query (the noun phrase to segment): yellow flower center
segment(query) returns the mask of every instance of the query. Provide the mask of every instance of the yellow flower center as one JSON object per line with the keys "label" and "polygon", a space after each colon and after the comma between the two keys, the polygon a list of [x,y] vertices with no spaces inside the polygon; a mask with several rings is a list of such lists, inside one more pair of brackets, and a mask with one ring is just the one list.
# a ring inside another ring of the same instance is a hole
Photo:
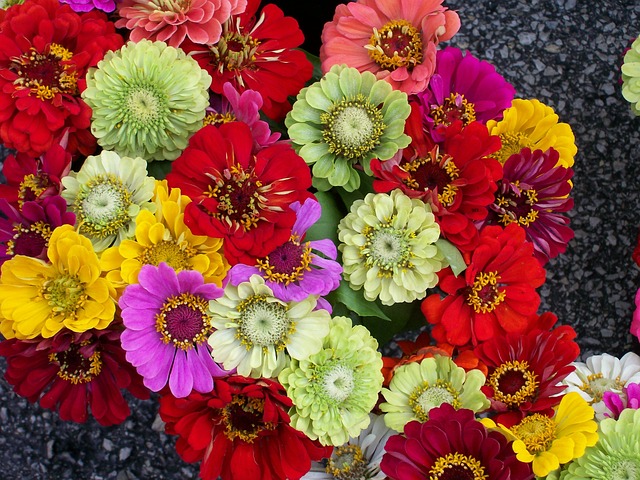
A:
{"label": "yellow flower center", "polygon": [[429,156],[425,157],[418,157],[411,160],[402,161],[401,166],[405,171],[409,173],[409,177],[403,180],[403,183],[413,190],[422,192],[433,191],[437,191],[438,200],[445,208],[453,205],[458,191],[458,187],[452,183],[459,178],[460,172],[454,162],[452,157],[448,155],[439,155],[437,148],[430,152]]}
{"label": "yellow flower center", "polygon": [[254,398],[237,395],[233,395],[231,402],[222,409],[222,420],[225,426],[224,435],[231,441],[238,439],[251,444],[259,435],[261,431],[268,430],[273,430],[278,426],[274,423],[264,421],[263,416],[265,403],[263,398]]}
{"label": "yellow flower center", "polygon": [[288,242],[276,249],[264,259],[257,259],[257,267],[262,271],[266,280],[287,285],[294,282],[303,280],[304,271],[310,271],[311,257],[311,249],[309,241],[301,245],[297,236],[292,236]]}
{"label": "yellow flower center", "polygon": [[41,100],[52,100],[59,94],[77,95],[77,82],[78,74],[75,70],[75,65],[70,61],[74,54],[59,44],[52,43],[46,48],[44,53],[40,53],[33,47],[26,53],[12,60],[12,68],[16,73],[18,77],[13,84],[20,89],[30,89],[30,95],[34,95]]}
{"label": "yellow flower center", "polygon": [[229,112],[224,114],[220,113],[214,113],[210,113],[206,115],[203,121],[203,126],[212,125],[219,125],[236,121],[235,115]]}
{"label": "yellow flower center", "polygon": [[47,180],[47,178],[39,175],[29,174],[23,177],[23,179],[19,186],[18,199],[18,205],[22,208],[24,202],[38,199],[46,190],[50,186]]}
{"label": "yellow flower center", "polygon": [[208,301],[201,297],[188,293],[183,293],[178,296],[172,296],[166,299],[160,311],[156,316],[156,330],[161,334],[162,340],[165,344],[172,343],[174,347],[186,351],[206,341],[212,330],[208,313]]}
{"label": "yellow flower center", "polygon": [[288,342],[289,336],[295,332],[295,323],[289,318],[287,313],[288,309],[287,305],[277,301],[269,302],[267,295],[252,295],[240,303],[236,308],[241,317],[237,320],[238,326],[235,337],[249,350],[255,346],[262,348],[265,353],[271,345],[278,351],[284,350]]}
{"label": "yellow flower center", "polygon": [[412,409],[416,418],[421,422],[426,422],[429,418],[428,412],[444,403],[451,404],[455,409],[459,409],[461,405],[459,398],[459,392],[454,388],[450,382],[439,379],[432,385],[426,380],[421,384],[415,388],[409,397],[409,405]]}
{"label": "yellow flower center", "polygon": [[433,120],[435,125],[440,125],[449,126],[456,120],[461,120],[464,127],[476,120],[474,104],[470,102],[461,94],[451,93],[449,97],[444,100],[442,105],[434,106],[431,110],[429,114]]}
{"label": "yellow flower center", "polygon": [[69,318],[75,318],[77,311],[82,308],[85,303],[87,298],[84,285],[76,276],[72,276],[61,272],[58,276],[44,282],[41,288],[41,294],[43,298],[47,300],[50,307],[54,315],[62,315]]}
{"label": "yellow flower center", "polygon": [[382,28],[378,29],[374,28],[368,45],[364,46],[368,51],[370,58],[383,69],[392,70],[402,67],[412,68],[421,63],[423,59],[423,45],[420,31],[409,22],[403,19],[388,22]]}
{"label": "yellow flower center", "polygon": [[536,454],[548,450],[556,436],[556,425],[552,418],[536,413],[525,418],[510,429],[513,434],[525,444],[527,451],[531,454]]}
{"label": "yellow flower center", "polygon": [[524,227],[528,227],[538,219],[539,211],[532,209],[538,201],[538,195],[536,189],[521,189],[519,180],[510,184],[511,188],[507,189],[505,193],[496,195],[495,206],[499,213],[499,221],[502,225],[506,226],[512,223],[516,223]]}
{"label": "yellow flower center", "polygon": [[6,255],[10,256],[19,255],[25,255],[31,257],[37,257],[47,248],[49,239],[52,233],[51,225],[43,221],[39,221],[27,227],[20,225],[14,226],[14,237],[6,243]]}
{"label": "yellow flower center", "polygon": [[411,260],[414,256],[411,249],[410,240],[415,238],[415,233],[398,230],[392,226],[393,222],[393,218],[385,223],[380,223],[372,227],[368,226],[364,228],[362,233],[366,237],[366,241],[364,245],[360,247],[360,254],[365,260],[365,264],[370,268],[375,265],[379,269],[378,276],[383,277],[390,278],[399,270],[415,268]]}
{"label": "yellow flower center", "polygon": [[522,149],[533,146],[532,142],[526,134],[522,132],[508,132],[499,134],[501,141],[501,149],[495,153],[491,155],[503,164],[507,161],[510,156],[515,154],[519,154]]}
{"label": "yellow flower center", "polygon": [[467,295],[467,303],[473,308],[476,313],[490,313],[499,305],[503,302],[506,296],[505,290],[499,290],[498,285],[499,277],[497,272],[480,272],[476,277],[473,285]]}
{"label": "yellow flower center", "polygon": [[143,252],[138,256],[138,260],[144,265],[148,264],[158,266],[161,262],[165,262],[177,272],[191,269],[191,260],[196,254],[196,249],[192,246],[187,244],[182,246],[173,240],[163,240],[156,244],[153,244],[145,248]]}
{"label": "yellow flower center", "polygon": [[335,447],[331,456],[328,460],[325,471],[334,478],[340,480],[360,480],[368,477],[365,477],[367,466],[362,450],[358,445],[347,444],[339,447]]}
{"label": "yellow flower center", "polygon": [[[251,66],[256,61],[256,54],[261,41],[239,32],[228,31],[233,27],[232,19],[225,23],[222,34],[219,40],[216,44],[207,46],[211,53],[211,65],[220,73],[227,71],[235,72],[243,70]],[[242,83],[242,78],[238,76],[237,79]],[[263,18],[258,21],[261,22]]]}
{"label": "yellow flower center", "polygon": [[529,369],[528,362],[515,360],[506,362],[497,367],[487,380],[487,384],[493,388],[493,398],[497,401],[505,403],[508,407],[516,407],[527,401],[531,401],[534,397],[537,391],[539,384],[536,374]]}
{"label": "yellow flower center", "polygon": [[428,474],[428,480],[485,480],[490,477],[485,473],[485,469],[481,462],[474,457],[456,452],[454,453],[449,453],[445,456],[437,459],[432,466]]}
{"label": "yellow flower center", "polygon": [[592,397],[590,404],[596,403],[602,401],[603,396],[606,391],[616,391],[621,392],[625,385],[618,375],[615,379],[605,378],[603,374],[600,371],[599,373],[591,374],[586,377],[586,379],[580,387],[580,389]]}
{"label": "yellow flower center", "polygon": [[49,361],[58,365],[59,369],[57,373],[58,377],[75,385],[83,383],[88,383],[101,373],[102,363],[100,352],[96,350],[91,356],[86,357],[80,352],[79,348],[90,343],[87,340],[79,345],[72,344],[67,351],[49,354]]}

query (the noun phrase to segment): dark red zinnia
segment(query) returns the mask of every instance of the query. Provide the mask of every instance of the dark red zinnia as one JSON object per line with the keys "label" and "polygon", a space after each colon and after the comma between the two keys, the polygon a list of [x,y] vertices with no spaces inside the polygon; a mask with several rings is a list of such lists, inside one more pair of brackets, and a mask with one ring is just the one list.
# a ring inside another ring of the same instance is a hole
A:
{"label": "dark red zinnia", "polygon": [[200,478],[207,480],[257,480],[299,479],[310,470],[311,463],[331,455],[332,447],[324,447],[290,426],[287,411],[292,404],[283,387],[272,379],[255,379],[239,376],[231,376],[224,379],[216,379],[213,391],[208,394],[192,393],[185,398],[179,399],[168,393],[161,397],[159,413],[165,424],[166,433],[179,435],[176,446],[179,455],[187,462],[201,461]]}
{"label": "dark red zinnia", "polygon": [[301,157],[297,155],[288,143],[279,142],[252,153],[253,141],[249,127],[241,122],[231,122],[217,127],[212,125],[204,127],[191,138],[188,146],[179,158],[173,162],[172,170],[166,177],[171,188],[178,188],[193,200],[185,209],[185,223],[195,234],[224,239],[225,256],[232,266],[238,263],[255,264],[255,259],[264,257],[289,239],[297,215],[289,206],[296,201],[304,202],[310,195],[311,177],[309,168]]}
{"label": "dark red zinnia", "polygon": [[106,51],[119,49],[123,44],[123,38],[115,32],[115,28],[104,13],[96,10],[82,14],[75,13],[69,5],[62,5],[56,0],[31,0],[23,4],[10,7],[0,23],[0,138],[7,147],[36,157],[45,152],[65,134],[69,134],[67,150],[89,156],[96,149],[96,140],[90,132],[91,110],[80,97],[87,69],[102,59]]}

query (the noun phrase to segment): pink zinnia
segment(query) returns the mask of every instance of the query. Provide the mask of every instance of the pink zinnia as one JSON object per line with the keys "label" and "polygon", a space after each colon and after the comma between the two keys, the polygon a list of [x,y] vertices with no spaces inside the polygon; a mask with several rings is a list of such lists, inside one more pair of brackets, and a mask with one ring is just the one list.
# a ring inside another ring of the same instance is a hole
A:
{"label": "pink zinnia", "polygon": [[451,39],[460,27],[460,21],[456,12],[450,11],[442,5],[443,0],[408,1],[404,0],[358,0],[360,1],[338,5],[332,21],[326,23],[323,29],[320,56],[322,71],[326,74],[334,64],[346,64],[361,71],[371,71],[380,79],[388,81],[394,88],[409,94],[414,94],[425,90],[436,65],[436,47],[439,42]]}
{"label": "pink zinnia", "polygon": [[635,297],[635,308],[631,325],[630,329],[630,333],[637,337],[640,341],[640,289],[637,290]]}
{"label": "pink zinnia", "polygon": [[116,23],[116,27],[130,30],[130,40],[137,42],[142,39],[166,42],[169,46],[178,47],[188,37],[194,44],[214,44],[219,40],[222,32],[222,24],[228,20],[230,16],[242,13],[246,7],[248,0],[194,0],[186,2],[174,0],[123,0],[118,6],[118,14],[121,18]]}
{"label": "pink zinnia", "polygon": [[624,409],[640,409],[640,384],[636,383],[630,383],[624,388],[621,394],[613,391],[606,391],[603,395],[603,400],[608,409],[612,413],[605,412],[605,417],[610,417],[617,420]]}
{"label": "pink zinnia", "polygon": [[143,265],[138,278],[139,284],[128,285],[119,301],[125,329],[121,336],[122,347],[126,352],[126,358],[137,370],[149,390],[158,392],[168,384],[172,394],[178,398],[186,397],[194,390],[201,393],[211,392],[214,378],[228,374],[212,360],[207,340],[212,331],[207,311],[209,300],[222,296],[223,290],[211,283],[205,284],[202,276],[198,271],[184,270],[177,273],[164,262],[157,266]]}

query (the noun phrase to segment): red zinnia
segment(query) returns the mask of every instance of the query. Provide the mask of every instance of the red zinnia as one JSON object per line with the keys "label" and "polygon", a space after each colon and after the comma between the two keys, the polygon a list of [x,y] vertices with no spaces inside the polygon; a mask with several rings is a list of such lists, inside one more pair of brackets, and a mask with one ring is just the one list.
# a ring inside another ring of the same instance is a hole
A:
{"label": "red zinnia", "polygon": [[416,421],[409,422],[405,427],[404,434],[393,435],[387,441],[380,468],[391,480],[448,479],[528,480],[534,478],[530,465],[518,460],[511,444],[501,432],[488,430],[475,417],[473,411],[466,409],[457,410],[447,402],[429,411],[429,420],[424,423]]}
{"label": "red zinnia", "polygon": [[21,5],[14,5],[7,10],[0,25],[0,137],[6,146],[35,157],[45,152],[68,131],[69,135],[68,150],[73,153],[78,151],[84,155],[90,155],[96,149],[96,140],[90,132],[91,110],[80,97],[87,69],[102,59],[106,51],[119,49],[123,44],[123,38],[115,32],[115,27],[103,12],[95,10],[82,14],[75,13],[69,5],[62,5],[56,0],[31,0]]}
{"label": "red zinnia", "polygon": [[491,409],[494,421],[510,428],[531,413],[539,413],[550,416],[553,412],[553,407],[560,403],[565,386],[559,383],[576,368],[570,364],[576,360],[580,352],[579,347],[575,341],[576,333],[571,327],[563,327],[548,331],[535,328],[529,331],[525,335],[513,334],[498,335],[475,347],[475,353],[488,367],[487,381],[483,391],[491,401]]}
{"label": "red zinnia", "polygon": [[61,420],[83,423],[88,419],[88,409],[100,425],[107,426],[121,423],[130,415],[130,409],[120,389],[126,389],[139,399],[149,399],[149,391],[143,386],[141,378],[127,361],[120,344],[120,331],[112,327],[105,330],[74,334],[68,331],[46,341],[25,341],[11,339],[0,342],[0,354],[7,359],[6,379],[14,388],[15,392],[33,403],[39,400],[41,407],[59,412]]}
{"label": "red zinnia", "polygon": [[185,223],[195,234],[224,239],[225,255],[230,264],[243,263],[253,265],[257,258],[262,258],[289,239],[297,214],[288,206],[295,201],[302,202],[311,195],[308,191],[311,185],[310,171],[304,160],[296,154],[289,144],[281,142],[268,146],[253,154],[253,139],[249,127],[241,122],[231,122],[218,127],[211,125],[203,127],[190,139],[189,144],[180,157],[173,162],[172,170],[166,177],[171,188],[180,188],[182,192],[193,200],[185,209]]}
{"label": "red zinnia", "polygon": [[449,296],[441,299],[439,294],[430,295],[423,301],[421,308],[428,322],[433,324],[432,334],[437,341],[462,346],[469,344],[475,345],[501,333],[522,333],[529,328],[530,318],[537,310],[541,300],[536,289],[544,283],[546,272],[533,254],[533,245],[525,239],[525,229],[514,223],[504,228],[497,226],[487,226],[481,230],[478,246],[471,254],[470,263],[463,274],[456,277],[449,267],[438,273],[440,279],[438,287]]}
{"label": "red zinnia", "polygon": [[262,109],[265,115],[276,121],[281,121],[292,107],[287,97],[295,96],[312,76],[313,67],[303,51],[296,49],[304,42],[304,36],[296,20],[292,17],[285,16],[282,10],[274,4],[266,4],[258,15],[257,11],[261,0],[248,0],[246,10],[241,15],[233,15],[223,25],[222,33],[218,42],[207,46],[197,45],[187,40],[180,47],[188,53],[212,76],[211,91],[222,95],[225,82],[231,82],[236,90],[241,93],[248,89],[260,92],[264,102]]}
{"label": "red zinnia", "polygon": [[398,187],[409,197],[418,198],[430,204],[443,235],[464,253],[472,250],[478,242],[478,230],[474,222],[482,220],[486,217],[489,205],[493,202],[498,180],[502,177],[502,168],[499,162],[487,156],[500,149],[500,137],[489,135],[487,128],[478,122],[472,122],[464,128],[462,122],[458,121],[444,131],[444,140],[441,145],[437,144],[423,131],[420,108],[414,102],[405,130],[413,142],[402,152],[402,157],[382,162],[373,159],[370,166],[378,180],[374,180],[373,186],[376,192],[388,192]]}
{"label": "red zinnia", "polygon": [[180,435],[175,446],[179,454],[186,462],[202,461],[200,468],[200,477],[206,480],[224,479],[253,480],[299,479],[310,470],[311,463],[331,455],[332,447],[324,447],[290,426],[287,411],[292,404],[283,387],[271,379],[255,379],[239,376],[232,376],[224,379],[216,379],[213,391],[208,394],[192,393],[185,398],[179,399],[169,394],[161,396],[159,413],[165,424],[166,433]]}

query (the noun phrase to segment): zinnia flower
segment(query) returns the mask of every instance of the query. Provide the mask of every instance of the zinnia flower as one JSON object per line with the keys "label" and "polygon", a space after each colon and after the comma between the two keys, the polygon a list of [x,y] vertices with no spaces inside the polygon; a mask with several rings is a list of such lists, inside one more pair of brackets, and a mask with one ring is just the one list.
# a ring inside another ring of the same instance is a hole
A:
{"label": "zinnia flower", "polygon": [[185,209],[185,223],[195,234],[224,239],[225,256],[231,265],[238,263],[252,264],[289,239],[297,215],[288,205],[310,197],[311,176],[307,166],[287,143],[276,143],[253,154],[253,140],[249,127],[241,122],[232,122],[218,126],[206,126],[193,136],[182,156],[174,162],[172,170],[166,177],[170,186],[180,188],[183,194],[188,196],[193,200]]}
{"label": "zinnia flower", "polygon": [[60,3],[69,4],[75,12],[88,12],[95,9],[110,13],[114,11],[116,7],[116,3],[115,0],[60,0]]}
{"label": "zinnia flower", "polygon": [[264,279],[258,275],[254,275],[247,281],[236,286],[226,284],[223,297],[212,300],[209,305],[212,326],[216,329],[209,338],[213,358],[227,370],[237,368],[237,374],[254,377],[275,377],[288,365],[290,357],[299,360],[304,360],[321,350],[323,340],[329,331],[329,313],[323,309],[316,309],[317,296],[309,296],[298,302],[285,302],[275,297],[271,289],[265,285]]}
{"label": "zinnia flower", "polygon": [[531,463],[534,474],[542,478],[562,465],[582,456],[585,452],[586,447],[591,447],[598,441],[597,422],[593,420],[594,411],[576,392],[570,392],[565,395],[555,410],[555,414],[551,417],[537,413],[528,416],[510,428],[495,424],[492,420],[486,418],[481,420],[486,427],[499,430],[513,441],[513,450],[521,462]]}
{"label": "zinnia flower", "polygon": [[404,430],[404,435],[394,435],[387,442],[381,465],[382,471],[392,480],[402,480],[426,478],[439,480],[454,479],[529,480],[533,478],[530,467],[517,459],[507,439],[499,432],[487,430],[475,417],[470,409],[457,409],[446,403],[431,410],[429,419],[423,423],[413,421],[407,424]]}
{"label": "zinnia flower", "polygon": [[185,397],[193,390],[202,393],[209,393],[213,387],[213,377],[228,375],[212,360],[207,341],[212,329],[208,312],[209,300],[220,297],[224,291],[214,284],[205,284],[200,272],[185,270],[177,273],[163,262],[157,267],[147,264],[139,271],[139,283],[127,286],[119,301],[125,328],[121,340],[127,359],[144,379],[144,383],[150,390],[158,392],[168,384],[171,393],[177,397]]}
{"label": "zinnia flower", "polygon": [[72,342],[36,342],[11,339],[0,342],[0,355],[6,358],[7,366],[5,377],[17,393],[32,403],[38,401],[41,407],[58,412],[62,420],[83,423],[87,420],[89,411],[100,425],[109,426],[122,423],[130,414],[130,409],[122,393],[123,389],[140,399],[149,399],[149,391],[143,387],[141,379],[127,361],[120,345],[120,328],[109,328],[101,331],[94,330],[75,336]]}
{"label": "zinnia flower", "polygon": [[535,99],[514,99],[511,106],[503,112],[503,119],[499,121],[491,120],[487,122],[487,128],[492,135],[499,135],[503,146],[495,156],[503,165],[511,155],[520,153],[523,148],[546,151],[550,148],[557,150],[559,154],[558,165],[567,168],[572,167],[577,149],[573,132],[569,124],[558,121],[558,116],[552,108]]}
{"label": "zinnia flower", "polygon": [[622,86],[622,95],[631,105],[631,109],[635,115],[640,116],[640,34],[633,42],[630,48],[626,51],[621,68]]}
{"label": "zinnia flower", "polygon": [[222,239],[199,235],[194,235],[184,222],[184,210],[191,201],[188,196],[182,195],[179,188],[169,189],[166,180],[156,181],[153,201],[155,205],[155,214],[148,210],[141,210],[135,220],[135,234],[133,239],[122,241],[119,246],[110,248],[103,252],[100,259],[103,270],[108,271],[107,277],[117,288],[138,282],[138,274],[144,265],[159,265],[162,261],[177,272],[185,270],[195,270],[202,274],[206,283],[215,283],[220,286],[229,266],[222,252]]}
{"label": "zinnia flower", "polygon": [[283,11],[276,4],[267,4],[258,12],[261,0],[248,0],[243,13],[232,15],[222,26],[222,32],[218,41],[205,47],[186,41],[182,46],[213,78],[211,89],[214,93],[222,94],[224,84],[230,81],[239,93],[249,89],[259,92],[264,102],[263,112],[266,116],[277,122],[282,120],[291,107],[288,97],[297,94],[313,74],[313,66],[303,51],[297,48],[304,42],[304,36],[295,19],[284,15]]}
{"label": "zinnia flower", "polygon": [[63,225],[52,231],[47,252],[48,264],[40,259],[18,255],[3,263],[0,278],[0,332],[5,338],[32,339],[38,336],[50,338],[64,328],[80,333],[92,329],[104,329],[113,321],[115,312],[115,291],[109,282],[102,277],[97,256],[89,239],[75,232],[72,225]]}
{"label": "zinnia flower", "polygon": [[47,250],[51,234],[55,228],[64,224],[75,225],[75,215],[71,212],[67,212],[67,203],[61,196],[50,196],[43,199],[40,203],[32,201],[25,202],[19,212],[5,200],[0,198],[0,211],[6,218],[0,217],[0,265],[17,254],[46,260]]}
{"label": "zinnia flower", "polygon": [[153,193],[155,182],[154,178],[147,175],[147,162],[141,158],[120,157],[116,152],[104,150],[97,156],[88,156],[77,173],[73,171],[61,180],[64,187],[62,195],[77,216],[78,232],[90,238],[96,252],[100,252],[113,245],[118,245],[125,239],[133,237],[135,225],[134,221],[141,209],[154,210],[156,206],[150,202]]}
{"label": "zinnia flower", "polygon": [[442,5],[443,0],[410,1],[406,0],[361,0],[338,5],[332,20],[324,25],[320,53],[321,66],[324,73],[328,72],[333,65],[344,64],[356,68],[362,72],[369,71],[375,73],[378,79],[383,79],[390,83],[394,89],[414,94],[425,90],[436,66],[436,50],[439,42],[451,39],[460,28],[460,21],[456,12],[450,11]]}
{"label": "zinnia flower", "polygon": [[370,413],[370,422],[368,427],[362,430],[357,437],[352,437],[343,445],[334,447],[330,457],[320,462],[313,463],[310,471],[301,478],[304,480],[322,480],[345,479],[376,480],[383,480],[387,477],[380,469],[380,463],[383,457],[387,440],[396,432],[386,426],[382,415]]}
{"label": "zinnia flower", "polygon": [[125,28],[129,30],[129,39],[134,42],[138,42],[143,39],[165,42],[172,47],[179,47],[187,37],[196,44],[215,44],[220,38],[222,31],[222,24],[227,21],[232,14],[240,14],[246,7],[247,0],[195,0],[186,2],[157,0],[122,0],[118,5],[118,14],[119,18],[114,24],[119,28]]}
{"label": "zinnia flower", "polygon": [[443,270],[440,274],[439,288],[448,295],[442,300],[439,294],[430,295],[423,302],[421,308],[428,322],[433,324],[432,334],[437,341],[461,346],[469,344],[475,345],[500,333],[522,333],[528,329],[530,318],[537,310],[541,299],[536,289],[544,283],[546,273],[533,254],[533,245],[525,240],[525,230],[514,223],[506,227],[488,226],[481,229],[478,247],[471,253],[470,262],[464,273],[456,277],[450,269]]}
{"label": "zinnia flower", "polygon": [[380,404],[380,408],[385,414],[386,425],[401,433],[406,425],[412,421],[426,422],[430,417],[430,411],[444,403],[449,403],[456,409],[468,409],[474,412],[481,412],[489,408],[489,400],[480,390],[485,382],[485,375],[480,370],[472,370],[467,372],[462,368],[455,365],[451,358],[446,356],[437,355],[431,358],[426,358],[419,362],[412,362],[397,368],[388,388],[383,388],[381,393],[385,401]]}
{"label": "zinnia flower", "polygon": [[187,145],[189,137],[201,127],[208,101],[208,89],[212,78],[190,57],[181,50],[170,46],[163,42],[154,42],[143,39],[136,43],[130,41],[119,50],[107,52],[96,68],[91,68],[87,74],[87,88],[82,93],[82,97],[92,109],[91,129],[104,149],[113,150],[123,156],[141,157],[148,161],[159,160],[175,160]]}
{"label": "zinnia flower", "polygon": [[345,444],[351,437],[355,437],[370,424],[370,414],[377,402],[383,379],[381,371],[382,363],[377,341],[363,325],[352,325],[352,321],[346,317],[337,316],[331,319],[329,333],[324,339],[321,350],[314,353],[305,360],[292,359],[290,365],[281,372],[278,378],[287,391],[287,396],[293,400],[293,406],[289,412],[291,416],[291,426],[305,433],[310,439],[318,439],[321,444],[339,446]]}
{"label": "zinnia flower", "polygon": [[444,256],[435,243],[439,239],[440,231],[429,206],[420,200],[409,198],[397,189],[388,194],[367,194],[363,200],[357,200],[352,204],[350,213],[341,220],[338,226],[339,248],[342,253],[344,276],[354,290],[364,289],[364,298],[370,301],[380,298],[381,304],[388,305],[424,298],[428,289],[434,287],[438,282],[437,272],[447,265]]}
{"label": "zinnia flower", "polygon": [[273,291],[274,296],[284,301],[301,301],[310,295],[324,296],[339,287],[343,267],[336,261],[337,250],[332,240],[326,239],[305,242],[304,237],[308,229],[321,218],[321,206],[315,199],[308,199],[302,205],[298,201],[290,206],[297,215],[289,240],[276,248],[263,258],[258,259],[255,265],[236,264],[228,273],[228,281],[237,286],[255,274],[262,276],[265,280],[265,284]]}
{"label": "zinnia flower", "polygon": [[574,170],[558,165],[560,155],[553,147],[544,152],[540,150],[532,151],[528,148],[523,148],[519,154],[512,155],[503,165],[503,177],[500,181],[494,202],[489,209],[489,215],[484,223],[507,225],[515,222],[524,228],[529,241],[533,243],[535,256],[543,265],[565,251],[569,242],[574,236],[573,230],[568,226],[569,218],[561,214],[573,209],[573,199],[568,197],[572,188],[571,180]]}
{"label": "zinnia flower", "polygon": [[392,89],[390,85],[378,79],[370,72],[360,73],[357,69],[337,64],[318,81],[301,90],[285,120],[288,134],[296,150],[313,169],[314,185],[321,190],[328,190],[333,186],[343,187],[346,191],[356,191],[361,184],[357,169],[363,169],[367,175],[371,175],[370,163],[373,158],[384,160],[391,158],[398,150],[409,145],[411,138],[404,133],[405,122],[410,113],[410,109],[406,94]]}
{"label": "zinnia flower", "polygon": [[626,409],[640,409],[640,383],[630,383],[623,388],[621,393],[619,393],[608,391],[603,394],[603,401],[607,408],[612,413],[606,412],[604,415],[611,418],[618,419],[623,411]]}
{"label": "zinnia flower", "polygon": [[96,64],[108,50],[116,50],[122,46],[123,40],[103,12],[93,11],[79,16],[67,5],[62,5],[56,0],[34,0],[9,8],[0,23],[0,126],[0,137],[5,146],[36,157],[44,153],[65,135],[69,135],[67,148],[71,153],[92,154],[96,146],[96,141],[89,131],[91,120],[91,109],[80,97],[80,88],[88,68]]}
{"label": "zinnia flower", "polygon": [[[640,289],[638,289],[635,296],[634,300],[635,306],[632,321],[630,327],[630,332],[640,340]],[[638,248],[639,256],[640,254],[640,248]],[[640,245],[640,242],[637,244]],[[640,255],[638,258],[640,259]]]}
{"label": "zinnia flower", "polygon": [[602,420],[605,416],[606,406],[603,401],[603,396],[605,392],[621,393],[628,384],[640,382],[640,356],[633,352],[629,352],[620,358],[605,353],[588,357],[585,362],[574,362],[575,371],[565,378],[563,382],[569,392],[576,392],[594,408],[597,420]]}
{"label": "zinnia flower", "polygon": [[478,345],[475,349],[475,353],[488,368],[486,385],[482,389],[491,402],[491,417],[497,422],[509,427],[523,419],[526,415],[535,412],[550,416],[553,412],[552,408],[559,403],[566,387],[559,383],[576,368],[571,364],[579,354],[580,350],[574,339],[576,335],[574,330],[569,335],[566,329],[544,330],[533,329],[525,334],[514,334],[498,335]]}
{"label": "zinnia flower", "polygon": [[231,376],[224,379],[214,379],[215,386],[213,390],[205,394],[194,392],[182,400],[167,393],[160,398],[159,415],[165,423],[165,432],[179,436],[176,445],[177,452],[187,462],[200,462],[200,478],[207,480],[277,480],[284,479],[299,480],[310,468],[312,460],[316,461],[331,454],[331,447],[323,447],[299,431],[290,426],[287,408],[291,406],[291,401],[285,394],[283,387],[270,378],[252,379],[240,376]]}
{"label": "zinnia flower", "polygon": [[489,62],[480,60],[467,51],[464,55],[460,49],[453,47],[447,47],[437,52],[435,71],[429,82],[428,88],[416,95],[421,107],[423,122],[433,138],[439,141],[447,127],[457,120],[461,120],[464,127],[475,120],[485,125],[488,120],[501,120],[503,111],[510,106],[515,94],[515,88],[503,78]]}

